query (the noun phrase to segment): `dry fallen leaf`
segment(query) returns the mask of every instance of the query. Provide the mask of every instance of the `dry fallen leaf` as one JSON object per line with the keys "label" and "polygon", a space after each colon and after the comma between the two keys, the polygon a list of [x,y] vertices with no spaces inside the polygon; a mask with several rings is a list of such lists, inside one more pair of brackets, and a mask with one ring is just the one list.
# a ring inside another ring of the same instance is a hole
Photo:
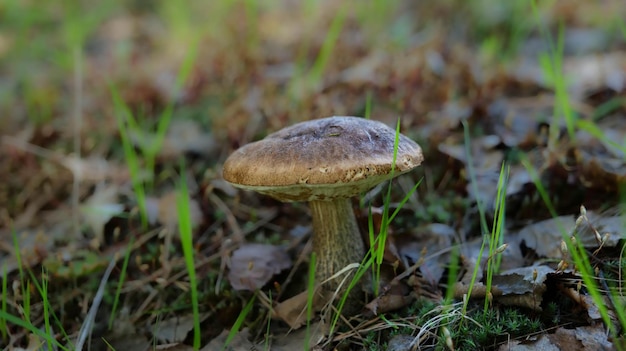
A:
{"label": "dry fallen leaf", "polygon": [[[535,253],[541,257],[550,258],[562,258],[561,243],[564,237],[568,238],[573,233],[572,231],[576,226],[576,219],[572,216],[562,216],[541,221],[528,225],[515,234],[511,234],[509,238],[515,237],[518,242],[535,251]],[[587,215],[594,228],[599,231],[600,236],[609,233],[603,245],[605,247],[613,247],[617,245],[619,240],[626,236],[623,225],[626,221],[626,215],[616,209],[598,214],[593,211],[587,211]],[[583,222],[575,231],[577,240],[582,243],[584,247],[591,248],[599,246],[596,237],[588,223]]]}
{"label": "dry fallen leaf", "polygon": [[[297,329],[306,324],[307,320],[306,314],[308,299],[308,291],[303,291],[303,292],[277,304],[272,310],[272,318],[282,320],[286,323],[293,329]],[[315,289],[315,295],[314,295],[311,308],[313,313],[321,311],[331,298],[325,295],[318,285]]]}
{"label": "dry fallen leaf", "polygon": [[365,308],[371,311],[375,315],[381,314],[397,310],[409,305],[409,304],[415,300],[415,296],[407,292],[406,286],[398,284],[392,285],[389,290],[374,299],[364,306]]}
{"label": "dry fallen leaf", "polygon": [[[477,237],[462,243],[460,250],[464,274],[461,279],[462,283],[469,284],[477,264],[484,265],[489,255],[488,250],[481,250],[483,243],[483,237]],[[501,264],[500,269],[504,271],[524,266],[524,259],[518,245],[509,244],[507,248],[501,253]],[[484,266],[481,266],[478,270],[476,278],[480,280],[483,276]],[[502,235],[506,238],[510,238],[509,234],[505,231]],[[482,252],[482,257],[479,262],[480,252]]]}
{"label": "dry fallen leaf", "polygon": [[150,329],[154,337],[161,342],[170,343],[183,342],[187,335],[193,328],[193,315],[187,315],[175,316],[168,319],[157,321]]}
{"label": "dry fallen leaf", "polygon": [[328,327],[325,323],[318,321],[310,324],[309,329],[305,328],[295,331],[291,331],[285,334],[276,336],[275,340],[270,347],[270,351],[281,351],[304,350],[315,350],[315,347],[324,341],[328,332]]}
{"label": "dry fallen leaf", "polygon": [[253,291],[262,287],[270,281],[275,274],[279,273],[283,270],[291,267],[292,263],[287,253],[280,247],[267,244],[244,244],[234,251],[228,265],[230,269],[228,275],[228,279],[232,287],[236,290],[249,290]]}
{"label": "dry fallen leaf", "polygon": [[[402,258],[407,259],[411,262],[423,261],[419,268],[425,279],[436,284],[440,280],[444,272],[449,261],[450,255],[449,249],[456,235],[455,229],[447,225],[438,223],[433,223],[411,231],[410,236],[399,236],[396,240],[396,244],[399,248],[399,252]],[[427,257],[422,257],[425,252]],[[407,264],[405,263],[407,267],[413,263]]]}
{"label": "dry fallen leaf", "polygon": [[247,351],[254,350],[258,349],[256,345],[249,341],[249,332],[246,327],[235,334],[231,341],[227,345],[226,341],[229,336],[230,332],[228,330],[224,330],[220,335],[216,337],[212,340],[206,345],[199,350],[202,351],[222,351],[226,350],[233,351]]}
{"label": "dry fallen leaf", "polygon": [[[472,139],[470,146],[471,151],[471,155],[467,155],[465,147],[462,143],[458,144],[440,144],[437,149],[442,153],[463,163],[467,169],[471,160],[476,178],[476,185],[471,184],[469,177],[470,172],[466,172],[468,194],[474,199],[478,200],[487,205],[488,211],[492,208],[496,197],[498,180],[504,155],[502,151],[495,148],[500,142],[500,139],[494,135]],[[475,186],[477,191],[474,190]]]}
{"label": "dry fallen leaf", "polygon": [[508,147],[517,147],[525,145],[535,146],[543,143],[542,134],[538,132],[540,123],[544,121],[546,115],[553,111],[554,107],[554,100],[543,96],[534,96],[531,98],[501,98],[496,100],[489,105],[487,113],[493,129],[493,133],[498,136],[502,143]]}
{"label": "dry fallen leaf", "polygon": [[603,118],[600,122],[586,126],[584,130],[578,131],[576,135],[576,143],[585,146],[576,148],[576,153],[577,163],[580,169],[579,174],[580,181],[587,187],[604,190],[608,192],[619,191],[620,187],[626,182],[626,160],[625,162],[626,150],[624,140],[626,140],[626,122],[623,115],[619,114],[615,114],[611,116]]}
{"label": "dry fallen leaf", "polygon": [[[491,293],[495,301],[503,305],[523,307],[541,312],[541,304],[546,287],[545,282],[549,274],[555,273],[553,269],[547,266],[531,266],[511,269],[495,275],[492,278],[492,282]],[[462,282],[457,282],[454,287],[454,294],[455,298],[462,299],[469,291],[469,285]],[[471,298],[484,298],[487,294],[486,286],[481,283],[477,283],[473,286]]]}
{"label": "dry fallen leaf", "polygon": [[104,338],[112,350],[148,350],[153,345],[151,341],[144,335],[140,333],[134,333],[131,335],[127,335],[108,337]]}
{"label": "dry fallen leaf", "polygon": [[596,325],[580,327],[574,329],[558,328],[555,333],[540,335],[534,339],[526,340],[513,340],[500,346],[497,350],[504,351],[558,351],[562,350],[575,351],[615,350],[614,346],[608,339],[605,331],[601,324]]}

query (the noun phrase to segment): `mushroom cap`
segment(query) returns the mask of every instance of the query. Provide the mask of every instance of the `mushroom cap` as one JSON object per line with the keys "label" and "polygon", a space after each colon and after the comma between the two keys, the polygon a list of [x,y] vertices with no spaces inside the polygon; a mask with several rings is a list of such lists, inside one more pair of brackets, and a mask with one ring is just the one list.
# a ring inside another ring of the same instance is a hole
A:
{"label": "mushroom cap", "polygon": [[[333,116],[299,123],[270,134],[266,138],[243,146],[230,155],[223,165],[223,178],[234,186],[268,195],[282,201],[330,200],[350,197],[361,193],[390,178],[392,169],[396,131],[383,123],[356,117]],[[393,172],[393,177],[405,173],[420,165],[423,160],[422,150],[418,144],[403,135],[399,134],[395,168]]]}

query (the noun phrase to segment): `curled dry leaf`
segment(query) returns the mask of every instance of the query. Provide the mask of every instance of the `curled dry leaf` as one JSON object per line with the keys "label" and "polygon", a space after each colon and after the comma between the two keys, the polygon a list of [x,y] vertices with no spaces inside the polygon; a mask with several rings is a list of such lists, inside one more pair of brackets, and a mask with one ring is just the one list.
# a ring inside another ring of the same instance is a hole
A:
{"label": "curled dry leaf", "polygon": [[367,304],[366,303],[365,308],[371,311],[375,315],[397,310],[408,305],[415,300],[415,296],[408,291],[408,287],[400,282],[390,285],[388,289],[384,293],[377,297]]}
{"label": "curled dry leaf", "polygon": [[283,270],[291,267],[292,263],[287,253],[280,247],[267,244],[245,244],[233,252],[229,265],[230,270],[228,277],[231,286],[236,290],[248,290],[252,291],[261,288],[270,281],[273,276]]}

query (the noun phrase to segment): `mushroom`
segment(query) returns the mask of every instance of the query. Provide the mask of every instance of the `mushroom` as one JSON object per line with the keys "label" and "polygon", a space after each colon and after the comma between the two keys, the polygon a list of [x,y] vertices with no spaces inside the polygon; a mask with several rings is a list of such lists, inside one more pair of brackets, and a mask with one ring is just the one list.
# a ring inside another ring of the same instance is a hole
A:
{"label": "mushroom", "polygon": [[[321,283],[351,263],[361,262],[365,254],[365,247],[357,225],[350,198],[366,191],[394,176],[405,173],[420,165],[423,160],[422,150],[418,144],[400,133],[398,142],[395,167],[392,168],[396,131],[383,123],[357,117],[342,117],[336,116],[298,123],[271,134],[261,140],[243,146],[230,155],[223,165],[223,178],[236,187],[261,193],[284,202],[308,201],[313,222],[313,251],[317,254],[316,281]],[[335,290],[340,283],[336,280],[324,285],[326,289]]]}

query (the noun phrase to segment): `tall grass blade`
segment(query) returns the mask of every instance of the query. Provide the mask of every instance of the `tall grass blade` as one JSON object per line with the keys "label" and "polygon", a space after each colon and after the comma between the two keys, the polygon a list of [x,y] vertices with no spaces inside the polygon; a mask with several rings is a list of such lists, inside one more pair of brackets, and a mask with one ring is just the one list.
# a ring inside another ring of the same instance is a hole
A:
{"label": "tall grass blade", "polygon": [[[44,328],[46,334],[50,335],[54,335],[51,328],[50,319],[50,310],[49,312],[50,304],[48,298],[48,283],[47,274],[42,267],[42,271],[41,292],[43,312]],[[52,350],[52,343],[50,339],[46,339],[46,343],[49,350]]]}
{"label": "tall grass blade", "polygon": [[193,350],[199,350],[201,341],[200,318],[199,312],[198,289],[195,266],[190,208],[190,203],[189,192],[186,181],[184,161],[181,165],[181,174],[178,186],[178,190],[176,198],[176,203],[178,218],[180,238],[189,279],[190,287],[194,329]]}
{"label": "tall grass blade", "polygon": [[[468,289],[467,296],[471,296],[478,274],[487,240],[486,240],[485,236],[489,231],[487,223],[485,209],[479,194],[477,179],[473,162],[473,158],[471,152],[471,142],[470,138],[469,127],[466,121],[463,120],[465,151],[467,162],[467,168],[473,193],[475,197],[476,203],[479,213],[480,221],[481,235],[483,238],[481,246],[478,253],[477,259],[471,278]],[[469,302],[469,298],[464,300],[462,311],[464,316],[467,312],[467,307]]]}
{"label": "tall grass blade", "polygon": [[[572,260],[584,283],[588,293],[591,297],[599,312],[603,321],[614,338],[617,338],[617,331],[611,319],[608,309],[596,280],[595,270],[591,264],[586,250],[582,245],[582,240],[572,240],[567,229],[559,222],[559,228]],[[554,218],[558,216],[545,188],[541,182],[536,172],[528,160],[524,158],[521,162],[527,170],[542,200]],[[621,306],[615,306],[618,319],[622,327],[626,327],[626,312],[623,311],[623,305]]]}
{"label": "tall grass blade", "polygon": [[37,327],[33,325],[28,321],[10,314],[0,310],[0,318],[4,319],[9,323],[18,327],[20,327],[39,337],[44,340],[48,344],[53,345],[53,349],[57,349],[67,351],[71,350],[75,351],[74,348],[69,348],[65,346],[55,339],[54,336],[49,334]]}
{"label": "tall grass blade", "polygon": [[486,314],[491,303],[491,294],[492,280],[494,273],[499,270],[501,255],[496,252],[499,247],[503,244],[503,235],[505,218],[506,212],[505,208],[506,200],[506,191],[510,169],[503,161],[501,168],[497,188],[494,218],[491,233],[489,240],[489,255],[487,261],[486,276],[485,282],[487,294],[484,303],[484,313]]}

